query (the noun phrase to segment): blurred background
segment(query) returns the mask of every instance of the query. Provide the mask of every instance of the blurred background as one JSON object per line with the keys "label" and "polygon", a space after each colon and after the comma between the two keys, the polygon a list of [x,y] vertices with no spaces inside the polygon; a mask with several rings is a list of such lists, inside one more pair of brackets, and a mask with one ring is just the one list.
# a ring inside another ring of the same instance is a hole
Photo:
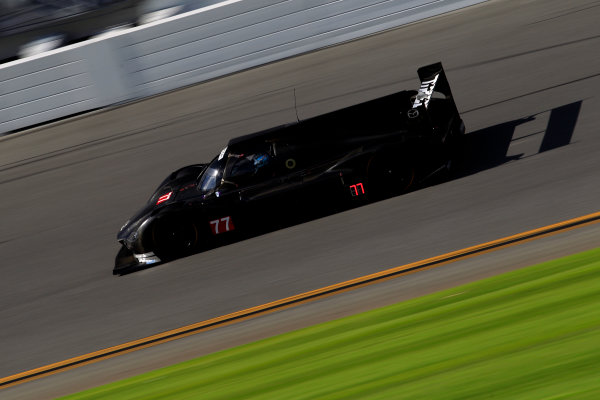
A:
{"label": "blurred background", "polygon": [[0,63],[26,57],[113,31],[145,24],[219,2],[221,0],[5,0],[0,3]]}

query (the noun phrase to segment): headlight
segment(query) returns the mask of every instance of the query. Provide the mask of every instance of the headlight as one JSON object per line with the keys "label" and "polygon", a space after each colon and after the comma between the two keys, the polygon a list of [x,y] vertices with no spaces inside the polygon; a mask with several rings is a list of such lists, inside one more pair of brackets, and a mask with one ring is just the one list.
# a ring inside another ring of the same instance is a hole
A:
{"label": "headlight", "polygon": [[131,243],[132,243],[136,241],[138,237],[138,232],[139,231],[135,230],[128,236],[127,241]]}

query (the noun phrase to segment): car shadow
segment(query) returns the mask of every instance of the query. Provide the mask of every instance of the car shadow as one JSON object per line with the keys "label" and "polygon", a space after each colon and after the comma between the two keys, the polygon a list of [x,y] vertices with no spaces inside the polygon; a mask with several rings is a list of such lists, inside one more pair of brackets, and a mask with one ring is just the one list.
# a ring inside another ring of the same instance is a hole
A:
{"label": "car shadow", "polygon": [[[516,137],[517,127],[536,120],[540,116],[547,113],[547,111],[488,127],[466,134],[460,152],[454,172],[453,178],[459,178],[497,167],[505,163],[549,151],[570,144],[574,131],[581,107],[582,101],[578,101],[548,110],[550,114],[547,125],[544,129],[522,136]],[[509,154],[509,150],[514,143],[525,139],[533,139],[533,143],[539,143],[537,150],[533,149],[527,155],[523,153]]]}
{"label": "car shadow", "polygon": [[[451,174],[439,179],[433,179],[413,189],[413,191],[432,186],[450,180],[461,178],[514,161],[565,146],[570,145],[581,107],[582,101],[577,101],[544,112],[498,124],[465,134],[456,158],[451,169]],[[200,249],[191,254],[184,255],[179,259],[213,249],[321,218],[378,201],[383,199],[369,200],[365,197],[354,203],[342,204],[333,201],[324,204],[322,201],[310,207],[297,207],[303,211],[290,214],[281,213],[275,218],[261,219],[261,225],[249,232],[237,233],[226,240]],[[549,111],[550,114],[547,125],[544,129],[519,137],[515,137],[518,127],[533,121]],[[511,145],[526,138],[535,139],[534,143],[539,143],[536,150],[531,151],[526,155],[522,153],[510,154]],[[176,260],[170,259],[154,264],[130,267],[113,272],[117,275],[125,275]],[[122,248],[117,255],[117,262],[133,261],[133,256]]]}

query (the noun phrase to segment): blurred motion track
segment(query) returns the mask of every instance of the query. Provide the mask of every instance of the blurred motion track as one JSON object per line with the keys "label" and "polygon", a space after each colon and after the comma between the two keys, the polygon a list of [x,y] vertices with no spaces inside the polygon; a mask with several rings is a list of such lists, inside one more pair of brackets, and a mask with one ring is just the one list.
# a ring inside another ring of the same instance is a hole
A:
{"label": "blurred motion track", "polygon": [[264,314],[307,302],[348,290],[354,289],[410,273],[447,264],[461,259],[496,250],[509,246],[563,232],[596,223],[600,221],[600,212],[504,238],[410,264],[397,267],[366,276],[361,277],[290,297],[236,312],[209,320],[161,333],[156,335],[77,357],[11,376],[0,378],[0,388],[15,385],[62,371],[102,360],[188,336],[197,333]]}
{"label": "blurred motion track", "polygon": [[[600,64],[600,2],[589,0],[493,0],[483,4],[370,37],[268,65],[136,103],[83,116],[0,139],[0,252],[3,277],[0,284],[0,352],[3,356],[0,376],[8,376],[156,334],[307,292],[468,247],[597,212],[600,201],[600,147],[599,120]],[[116,231],[167,173],[183,165],[206,161],[232,137],[296,120],[293,94],[295,89],[300,119],[414,86],[416,67],[442,60],[467,127],[470,157],[460,178],[409,194],[298,225],[119,278],[112,277]],[[464,280],[472,279],[479,273],[452,263],[431,273],[447,269]],[[401,281],[433,276],[424,271],[394,280]],[[543,248],[536,258],[552,257],[554,248]],[[5,390],[26,388],[30,383]]]}

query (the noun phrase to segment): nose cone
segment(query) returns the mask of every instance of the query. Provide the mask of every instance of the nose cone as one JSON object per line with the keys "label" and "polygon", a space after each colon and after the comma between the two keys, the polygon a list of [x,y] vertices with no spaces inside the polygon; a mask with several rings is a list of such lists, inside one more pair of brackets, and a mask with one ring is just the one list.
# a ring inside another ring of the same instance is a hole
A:
{"label": "nose cone", "polygon": [[[129,221],[121,228],[117,235],[117,240],[125,245],[125,241],[134,233],[136,232],[132,230],[132,227]],[[135,240],[135,237],[131,239]]]}
{"label": "nose cone", "polygon": [[140,226],[148,217],[153,207],[147,206],[143,208],[125,223],[120,229],[117,235],[117,240],[121,243],[131,248],[131,244],[137,240],[138,230]]}

